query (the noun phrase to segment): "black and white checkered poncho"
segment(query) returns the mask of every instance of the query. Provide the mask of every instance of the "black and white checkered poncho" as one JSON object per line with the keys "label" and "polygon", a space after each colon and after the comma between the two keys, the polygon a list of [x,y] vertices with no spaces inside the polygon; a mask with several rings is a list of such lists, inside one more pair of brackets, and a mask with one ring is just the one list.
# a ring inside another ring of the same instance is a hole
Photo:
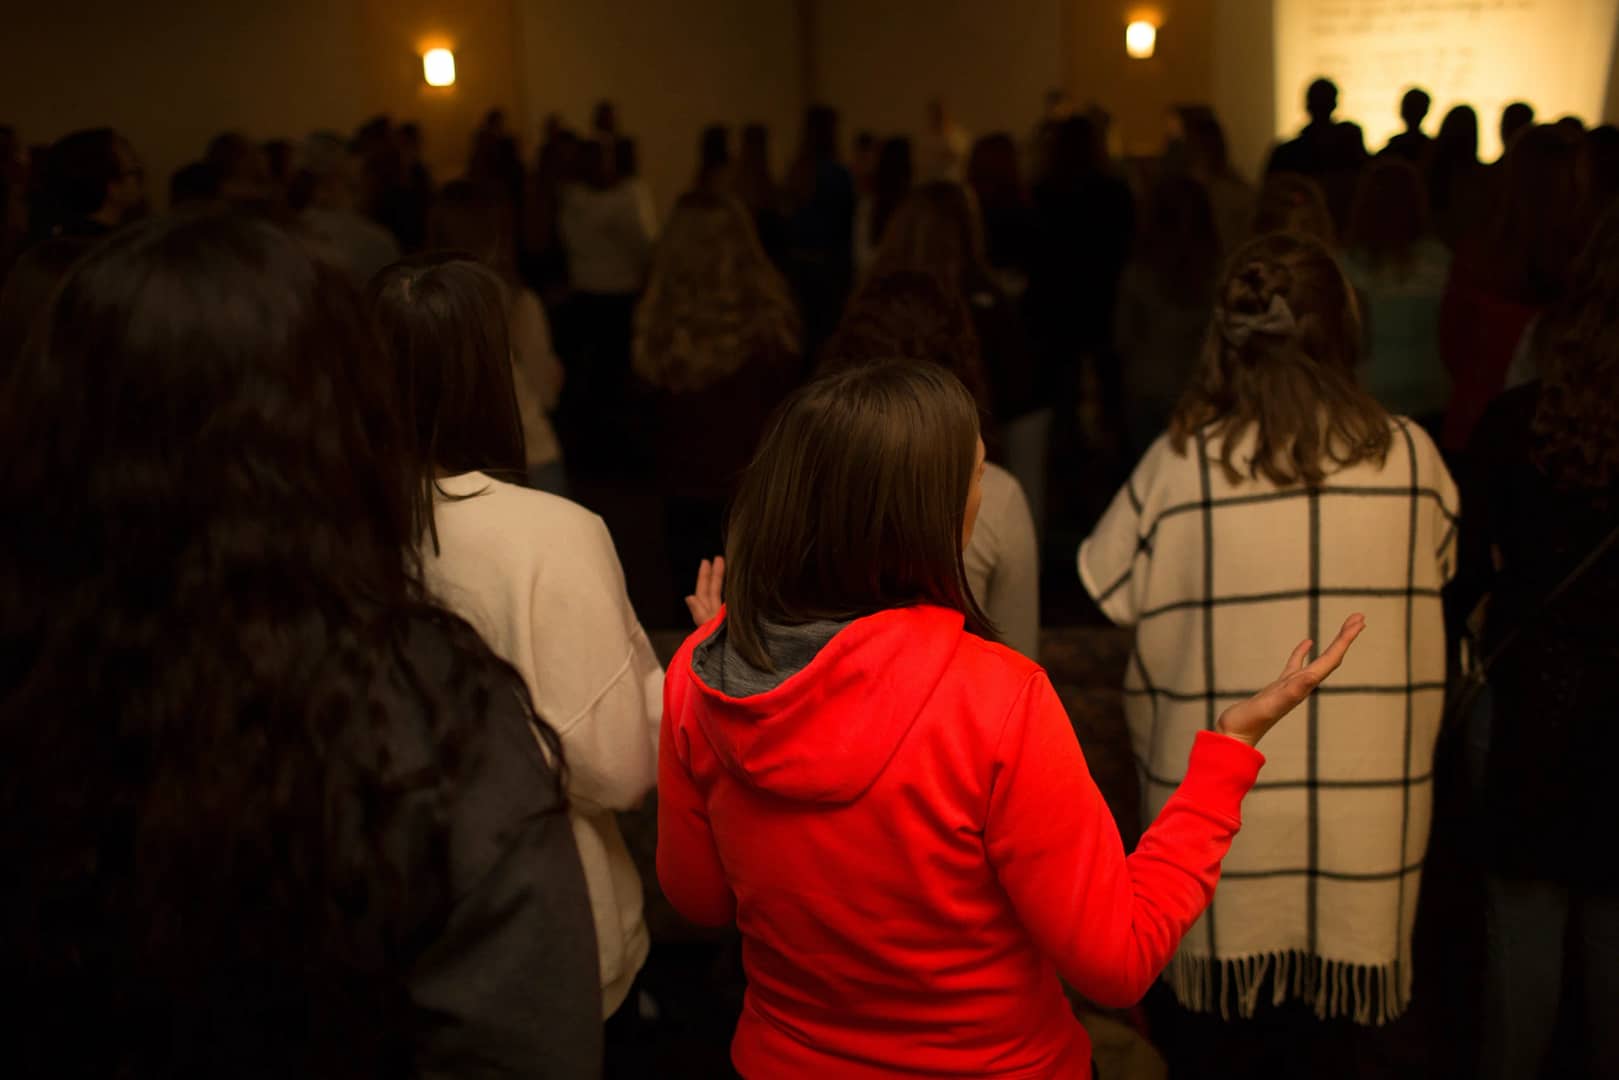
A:
{"label": "black and white checkered poncho", "polygon": [[1444,699],[1445,655],[1440,590],[1453,573],[1459,496],[1435,446],[1416,424],[1396,419],[1392,449],[1382,466],[1368,461],[1337,471],[1319,488],[1279,488],[1262,478],[1228,482],[1214,437],[1191,440],[1182,456],[1162,438],[1151,448],[1079,553],[1079,573],[1110,619],[1139,629],[1125,684],[1127,717],[1142,779],[1145,821],[1156,815],[1183,777],[1195,732],[1212,727],[1221,711],[1270,683],[1300,639],[1330,640],[1349,613],[1364,612],[1369,626],[1338,673],[1312,700],[1269,733],[1261,749],[1268,760],[1243,808],[1243,826],[1229,853],[1212,906],[1188,934],[1164,974],[1184,1006],[1250,1017],[1263,993],[1304,999],[1320,1014],[1376,1025],[1399,1016],[1410,999],[1412,930],[1430,822],[1432,759]]}

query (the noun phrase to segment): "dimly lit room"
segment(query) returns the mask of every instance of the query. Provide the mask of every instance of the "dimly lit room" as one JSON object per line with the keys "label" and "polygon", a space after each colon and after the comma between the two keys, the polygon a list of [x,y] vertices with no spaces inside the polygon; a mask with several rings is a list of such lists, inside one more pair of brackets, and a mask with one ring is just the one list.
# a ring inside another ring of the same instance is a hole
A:
{"label": "dimly lit room", "polygon": [[872,1080],[888,1077],[1133,1080],[1619,1080],[1619,872],[1608,859],[1605,766],[1619,751],[1619,273],[1619,0],[283,0],[13,1],[0,34],[0,804],[0,949],[10,1076]]}

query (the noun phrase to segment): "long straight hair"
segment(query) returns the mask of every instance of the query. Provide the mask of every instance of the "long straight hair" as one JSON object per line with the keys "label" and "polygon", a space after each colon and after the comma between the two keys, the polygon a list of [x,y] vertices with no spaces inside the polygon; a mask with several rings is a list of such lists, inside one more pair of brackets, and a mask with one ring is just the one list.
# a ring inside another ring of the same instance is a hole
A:
{"label": "long straight hair", "polygon": [[434,498],[444,496],[437,483],[438,476],[480,471],[517,478],[524,473],[526,451],[510,356],[507,291],[497,274],[467,254],[450,252],[413,257],[382,270],[371,286],[371,306],[387,352],[418,474],[414,488],[413,518],[418,536],[429,536],[437,552],[439,548],[433,513]]}
{"label": "long straight hair", "polygon": [[853,619],[895,607],[930,603],[962,612],[970,629],[986,634],[990,625],[970,593],[962,557],[965,509],[975,465],[978,418],[974,400],[959,380],[936,364],[892,364],[848,369],[810,383],[789,397],[778,411],[740,485],[728,523],[726,595],[729,642],[747,662],[764,671],[774,670],[762,639],[761,624]]}

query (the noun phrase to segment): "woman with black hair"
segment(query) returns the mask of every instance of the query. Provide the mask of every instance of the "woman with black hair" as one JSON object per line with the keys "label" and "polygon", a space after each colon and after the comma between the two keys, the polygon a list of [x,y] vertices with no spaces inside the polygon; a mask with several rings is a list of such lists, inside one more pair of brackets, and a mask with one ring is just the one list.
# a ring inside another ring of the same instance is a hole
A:
{"label": "woman with black hair", "polygon": [[504,285],[493,272],[465,254],[445,253],[409,259],[385,270],[372,285],[371,302],[393,368],[388,381],[407,390],[403,406],[409,459],[418,465],[412,484],[413,516],[427,581],[434,594],[474,624],[496,652],[520,673],[538,710],[552,722],[567,753],[569,810],[594,912],[600,971],[598,1016],[637,1011],[630,989],[649,952],[640,880],[613,813],[637,807],[656,781],[656,731],[663,673],[626,594],[624,577],[612,539],[600,518],[566,499],[504,481],[523,478],[524,440],[506,337]]}
{"label": "woman with black hair", "polygon": [[414,552],[411,456],[359,305],[339,272],[313,263],[296,242],[264,222],[218,214],[156,221],[119,234],[72,269],[0,393],[0,496],[0,746],[0,964],[15,980],[7,1046],[17,1075],[371,1076],[389,1074],[593,1077],[601,1067],[596,961],[585,881],[565,814],[559,737],[531,708],[522,683],[465,622],[427,598]]}

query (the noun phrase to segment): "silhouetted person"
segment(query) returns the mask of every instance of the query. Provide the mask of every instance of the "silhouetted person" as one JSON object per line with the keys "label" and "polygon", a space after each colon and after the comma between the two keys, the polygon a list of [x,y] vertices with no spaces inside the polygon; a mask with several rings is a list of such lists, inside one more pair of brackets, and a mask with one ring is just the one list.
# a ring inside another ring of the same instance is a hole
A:
{"label": "silhouetted person", "polygon": [[1255,188],[1230,164],[1228,147],[1222,126],[1211,107],[1204,105],[1175,107],[1170,120],[1177,135],[1165,153],[1166,172],[1183,171],[1205,187],[1221,242],[1222,253],[1232,251],[1249,238],[1255,212],[1257,194]]}
{"label": "silhouetted person", "polygon": [[860,198],[855,211],[853,245],[856,274],[865,271],[880,244],[888,221],[912,187],[914,176],[912,146],[909,139],[902,137],[885,139],[879,153],[871,193]]}
{"label": "silhouetted person", "polygon": [[1334,223],[1321,185],[1312,178],[1296,174],[1279,173],[1266,176],[1257,199],[1251,232],[1252,237],[1284,232],[1306,235],[1317,239],[1330,249],[1336,247],[1338,231]]}
{"label": "silhouetted person", "polygon": [[145,173],[130,144],[109,127],[71,133],[51,146],[45,156],[37,232],[41,235],[70,235],[95,236],[110,232],[145,211]]}
{"label": "silhouetted person", "polygon": [[967,170],[968,183],[976,196],[982,219],[986,260],[1002,290],[1015,299],[1021,299],[1028,286],[1028,277],[1037,238],[1037,224],[1021,171],[1018,147],[1010,134],[997,132],[979,138],[973,146]]}
{"label": "silhouetted person", "polygon": [[850,164],[850,170],[858,195],[869,195],[874,180],[880,142],[872,131],[862,130],[856,134]]}
{"label": "silhouetted person", "polygon": [[1501,155],[1503,160],[1514,137],[1521,131],[1533,125],[1535,118],[1535,113],[1533,107],[1522,101],[1509,104],[1503,110],[1500,120]]}
{"label": "silhouetted person", "polygon": [[1434,145],[1428,175],[1430,205],[1435,231],[1453,249],[1469,235],[1487,212],[1492,198],[1478,158],[1478,124],[1476,112],[1469,106],[1461,105],[1450,110],[1444,118]]}
{"label": "silhouetted person", "polygon": [[929,101],[926,111],[926,127],[919,146],[919,172],[923,181],[944,180],[961,182],[972,142],[968,132],[948,114],[943,100],[936,98]]}
{"label": "silhouetted person", "polygon": [[1267,166],[1266,173],[1289,172],[1311,177],[1321,184],[1334,220],[1340,231],[1346,222],[1358,173],[1367,158],[1363,133],[1357,124],[1334,121],[1339,89],[1331,81],[1323,78],[1311,83],[1306,95],[1306,109],[1311,120],[1295,139],[1276,147]]}
{"label": "silhouetted person", "polygon": [[807,355],[812,355],[834,328],[851,283],[853,223],[856,193],[850,173],[839,159],[837,110],[817,104],[807,109],[801,146],[786,187],[792,208],[788,223],[789,254],[786,274],[794,289],[805,323]]}
{"label": "silhouetted person", "polygon": [[521,204],[524,173],[515,138],[507,129],[503,110],[496,108],[488,111],[483,123],[475,133],[466,177],[477,183],[496,186],[502,191],[512,207],[519,208]]}
{"label": "silhouetted person", "polygon": [[784,195],[776,181],[771,167],[768,129],[760,124],[749,124],[743,129],[739,162],[734,191],[751,213],[760,242],[773,263],[780,267],[785,257],[786,239],[786,225]]}
{"label": "silhouetted person", "polygon": [[1419,87],[1407,91],[1402,99],[1400,113],[1406,129],[1390,139],[1383,153],[1387,155],[1400,157],[1420,167],[1426,165],[1432,148],[1432,139],[1420,129],[1431,107],[1431,96]]}
{"label": "silhouetted person", "polygon": [[236,132],[226,132],[215,136],[209,143],[202,160],[212,168],[219,181],[219,195],[228,200],[251,201],[265,197],[270,191],[268,162],[262,148],[259,144]]}
{"label": "silhouetted person", "polygon": [[593,110],[591,134],[595,137],[610,142],[616,141],[620,135],[616,107],[613,102],[604,99],[597,102]]}
{"label": "silhouetted person", "polygon": [[1619,128],[1612,124],[1606,124],[1589,130],[1585,136],[1585,141],[1590,179],[1590,196],[1593,209],[1598,215],[1613,206],[1619,199]]}
{"label": "silhouetted person", "polygon": [[262,149],[268,171],[268,178],[273,197],[283,202],[287,200],[289,191],[296,168],[296,145],[289,139],[274,139],[264,143]]}
{"label": "silhouetted person", "polygon": [[220,196],[220,179],[214,168],[205,161],[198,161],[182,166],[173,173],[169,182],[169,206],[171,210],[192,209],[212,202]]}
{"label": "silhouetted person", "polygon": [[728,194],[731,186],[731,161],[729,128],[716,124],[704,128],[699,138],[698,153],[698,165],[692,187],[693,191],[714,195]]}
{"label": "silhouetted person", "polygon": [[303,146],[299,185],[308,195],[302,214],[303,223],[324,255],[348,271],[353,281],[362,286],[380,269],[398,259],[401,252],[393,235],[360,212],[360,186],[359,165],[341,137],[331,133],[318,133],[309,137]]}

